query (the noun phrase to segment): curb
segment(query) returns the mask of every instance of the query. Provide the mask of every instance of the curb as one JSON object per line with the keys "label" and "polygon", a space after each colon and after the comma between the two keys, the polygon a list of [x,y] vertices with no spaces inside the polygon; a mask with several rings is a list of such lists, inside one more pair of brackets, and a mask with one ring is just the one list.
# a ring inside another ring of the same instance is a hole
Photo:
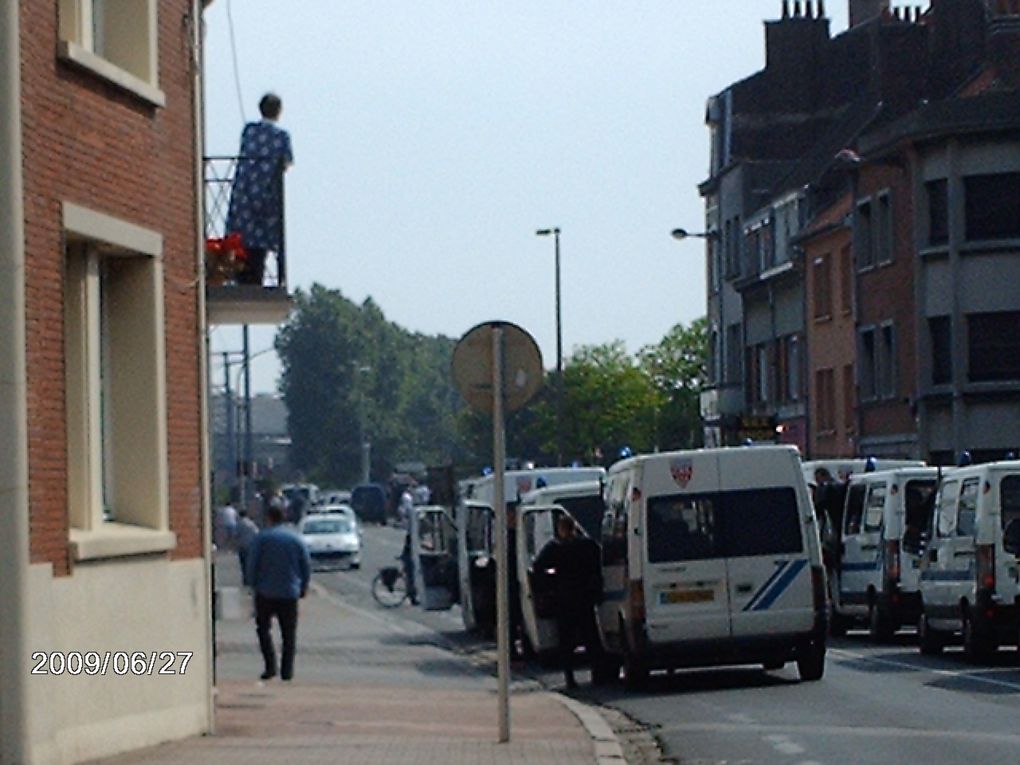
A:
{"label": "curb", "polygon": [[623,765],[626,761],[622,746],[610,726],[596,709],[591,706],[575,700],[562,694],[553,692],[554,696],[576,716],[587,731],[595,746],[596,762],[600,765]]}

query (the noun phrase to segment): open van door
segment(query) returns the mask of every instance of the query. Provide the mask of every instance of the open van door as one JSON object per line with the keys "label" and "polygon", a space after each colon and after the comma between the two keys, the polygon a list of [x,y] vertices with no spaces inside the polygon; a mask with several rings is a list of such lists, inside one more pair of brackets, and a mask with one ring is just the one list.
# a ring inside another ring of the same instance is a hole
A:
{"label": "open van door", "polygon": [[458,573],[461,610],[465,628],[470,631],[481,630],[486,632],[495,630],[495,565],[492,536],[494,514],[490,505],[468,500],[460,505],[457,519]]}
{"label": "open van door", "polygon": [[533,566],[534,560],[545,544],[554,538],[556,517],[564,512],[562,508],[555,506],[520,506],[519,511],[519,524],[517,536],[517,575],[519,584],[525,634],[532,651],[540,657],[555,652],[558,646],[558,638],[555,616],[552,610],[552,581],[546,572],[536,571]]}
{"label": "open van door", "polygon": [[450,609],[459,599],[459,585],[457,573],[457,543],[455,526],[446,508],[441,506],[419,506],[411,515],[411,534],[416,588],[423,608],[430,611]]}

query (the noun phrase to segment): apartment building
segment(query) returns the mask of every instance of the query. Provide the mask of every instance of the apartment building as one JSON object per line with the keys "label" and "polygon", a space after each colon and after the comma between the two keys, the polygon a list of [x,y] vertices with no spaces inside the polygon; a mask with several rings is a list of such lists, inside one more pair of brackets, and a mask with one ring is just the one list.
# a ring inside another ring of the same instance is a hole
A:
{"label": "apartment building", "polygon": [[4,559],[5,585],[0,591],[0,749],[2,762],[70,763],[209,731],[212,719],[210,596],[204,394],[205,317],[201,218],[200,63],[201,0],[53,0],[13,0],[0,9],[0,123],[0,242],[0,311],[0,419],[4,436],[0,454],[0,558]]}

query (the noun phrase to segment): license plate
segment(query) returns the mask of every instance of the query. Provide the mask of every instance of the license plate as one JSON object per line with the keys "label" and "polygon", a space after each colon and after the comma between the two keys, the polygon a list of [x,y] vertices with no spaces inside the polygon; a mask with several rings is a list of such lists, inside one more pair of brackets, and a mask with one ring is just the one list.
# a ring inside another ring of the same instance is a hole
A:
{"label": "license plate", "polygon": [[714,601],[714,591],[709,589],[697,589],[693,590],[673,590],[665,591],[660,593],[660,604],[664,605],[671,604],[681,604],[710,602]]}

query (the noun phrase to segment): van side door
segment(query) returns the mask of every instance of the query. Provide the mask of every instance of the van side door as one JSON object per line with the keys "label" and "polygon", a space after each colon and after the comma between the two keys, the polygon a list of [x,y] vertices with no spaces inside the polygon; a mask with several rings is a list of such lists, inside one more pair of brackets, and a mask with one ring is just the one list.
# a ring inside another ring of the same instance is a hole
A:
{"label": "van side door", "polygon": [[845,552],[841,597],[845,603],[866,604],[869,586],[881,591],[881,538],[884,525],[884,512],[888,485],[883,481],[870,481],[865,484],[867,488],[863,503],[863,511],[859,520],[852,527],[848,526],[844,540]]}
{"label": "van side door", "polygon": [[410,517],[416,589],[420,596],[424,610],[448,610],[457,601],[458,589],[455,538],[452,531],[453,523],[444,507],[436,506],[417,507]]}
{"label": "van side door", "polygon": [[958,629],[963,624],[959,604],[961,595],[973,587],[975,572],[973,529],[974,514],[966,509],[968,495],[976,500],[977,478],[946,480],[940,488],[935,517],[934,536],[928,550],[922,577],[922,589],[926,613],[934,626],[944,629]]}

